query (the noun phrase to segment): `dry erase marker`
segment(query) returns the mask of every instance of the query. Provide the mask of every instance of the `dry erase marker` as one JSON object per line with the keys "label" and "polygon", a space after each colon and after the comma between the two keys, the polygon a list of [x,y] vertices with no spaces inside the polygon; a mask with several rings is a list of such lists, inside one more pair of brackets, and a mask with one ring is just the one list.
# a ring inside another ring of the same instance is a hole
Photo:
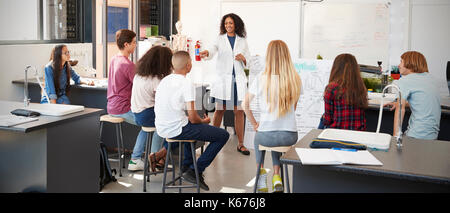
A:
{"label": "dry erase marker", "polygon": [[353,152],[357,152],[357,150],[356,149],[352,149],[342,148],[333,147],[332,150],[348,151]]}

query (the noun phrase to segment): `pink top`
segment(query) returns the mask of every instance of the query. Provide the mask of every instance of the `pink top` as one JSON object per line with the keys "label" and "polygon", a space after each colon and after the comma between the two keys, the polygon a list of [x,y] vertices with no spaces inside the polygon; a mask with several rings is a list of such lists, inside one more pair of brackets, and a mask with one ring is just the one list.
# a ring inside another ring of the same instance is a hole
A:
{"label": "pink top", "polygon": [[135,64],[126,57],[121,55],[117,55],[112,58],[110,65],[108,76],[107,105],[107,112],[114,115],[127,113],[130,109],[131,105],[131,98],[133,81],[135,74]]}

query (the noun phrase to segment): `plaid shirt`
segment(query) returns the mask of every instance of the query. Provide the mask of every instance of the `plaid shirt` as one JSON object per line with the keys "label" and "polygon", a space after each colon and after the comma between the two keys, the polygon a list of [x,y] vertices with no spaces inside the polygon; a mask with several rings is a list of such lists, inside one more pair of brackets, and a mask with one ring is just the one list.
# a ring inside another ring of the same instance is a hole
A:
{"label": "plaid shirt", "polygon": [[337,99],[336,97],[336,93],[338,89],[338,83],[329,83],[325,89],[324,100],[325,108],[325,112],[323,118],[324,125],[328,128],[344,129],[353,130],[366,131],[366,121],[365,114],[364,110],[347,104],[343,98]]}

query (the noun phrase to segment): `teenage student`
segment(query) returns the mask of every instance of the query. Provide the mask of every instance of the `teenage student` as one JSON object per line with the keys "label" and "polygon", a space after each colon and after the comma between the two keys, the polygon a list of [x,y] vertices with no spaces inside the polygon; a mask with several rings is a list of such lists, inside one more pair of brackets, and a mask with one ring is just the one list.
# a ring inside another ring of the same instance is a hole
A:
{"label": "teenage student", "polygon": [[[266,66],[264,72],[258,75],[250,86],[243,103],[244,110],[256,133],[254,143],[257,165],[260,161],[260,157],[264,158],[259,149],[259,145],[271,147],[280,146],[291,146],[297,142],[297,129],[295,115],[296,106],[300,96],[301,90],[301,80],[295,69],[286,43],[280,40],[274,40],[269,43],[266,56]],[[280,163],[279,159],[282,153],[272,152],[272,157],[274,174],[272,180],[273,192],[283,192],[283,184],[280,175]],[[262,164],[261,171],[259,180],[257,184],[257,190],[260,192],[267,192],[267,173]],[[259,122],[256,121],[250,108],[250,103],[255,97],[258,101],[261,113]]]}
{"label": "teenage student", "polygon": [[[172,52],[169,48],[161,46],[154,46],[137,62],[136,74],[133,81],[131,100],[131,110],[134,114],[137,125],[147,127],[155,127],[155,114],[154,110],[156,89],[163,78],[172,73]],[[164,148],[159,151],[163,143],[163,140],[156,132],[153,134],[151,152],[149,156],[149,160],[152,171],[156,171],[156,166],[160,169],[163,168],[166,155],[166,149]],[[134,150],[133,153],[140,153],[142,150]],[[141,148],[136,146],[135,149]]]}
{"label": "teenage student", "polygon": [[[111,116],[124,118],[126,122],[135,125],[137,125],[135,121],[135,117],[131,109],[131,101],[132,87],[135,74],[135,64],[129,60],[129,56],[133,53],[136,47],[136,34],[132,31],[125,29],[123,29],[116,32],[116,43],[119,49],[119,53],[112,58],[111,61],[108,74],[107,103],[107,111]],[[140,159],[145,148],[145,144],[146,134],[142,131],[140,131],[136,140],[136,143],[128,165],[128,170],[133,171],[143,170],[144,162]]]}
{"label": "teenage student", "polygon": [[244,69],[250,56],[250,54],[246,38],[246,32],[244,23],[238,15],[231,13],[224,16],[221,21],[220,30],[220,34],[212,47],[208,50],[200,52],[200,56],[208,60],[212,58],[217,52],[217,60],[215,80],[211,85],[211,95],[216,103],[216,109],[213,118],[213,125],[219,128],[226,109],[230,110],[234,110],[235,122],[235,129],[238,141],[237,151],[245,155],[250,155],[249,150],[243,145],[244,133],[244,113],[241,107],[241,103],[245,95],[247,84],[247,80]]}
{"label": "teenage student", "polygon": [[[411,115],[409,119],[408,126],[406,133],[407,136],[421,139],[432,140],[437,139],[440,125],[441,109],[439,90],[431,76],[428,69],[426,59],[420,52],[412,51],[408,51],[401,55],[401,61],[399,65],[399,70],[402,77],[393,83],[400,88],[402,103],[402,114],[401,119],[403,120],[406,105],[411,109]],[[391,110],[395,109],[393,134],[395,137],[398,133],[398,117],[399,110],[398,102],[386,104],[392,106]]]}
{"label": "teenage student", "polygon": [[325,89],[324,96],[325,112],[321,119],[321,123],[318,127],[365,131],[366,129],[366,119],[364,109],[368,107],[367,90],[361,77],[359,66],[355,57],[350,54],[340,54],[335,59],[332,67],[328,84]]}
{"label": "teenage student", "polygon": [[[229,139],[229,133],[223,129],[208,125],[210,118],[206,116],[201,118],[194,107],[195,95],[195,89],[192,83],[186,78],[186,74],[189,73],[192,67],[191,59],[188,53],[184,51],[177,51],[172,58],[172,62],[174,70],[172,74],[162,79],[157,88],[155,98],[155,123],[158,135],[164,138],[187,140],[209,141],[209,144],[204,152],[197,160],[200,181],[200,187],[205,190],[210,190],[204,179],[203,172],[211,163],[215,157]],[[196,177],[192,160],[190,144],[186,143],[185,146],[184,160],[182,165],[183,177],[188,181],[196,184]],[[188,116],[185,113],[186,107]],[[164,145],[167,147],[167,141]]]}
{"label": "teenage student", "polygon": [[[80,84],[93,85],[95,84],[91,81],[86,81],[80,78],[80,77],[72,68],[69,62],[70,58],[70,53],[66,45],[56,45],[52,51],[51,60],[45,67],[45,90],[51,103],[56,104],[70,104],[70,100],[67,96],[70,90],[70,78],[74,81],[76,85]],[[48,103],[49,101],[46,96],[42,95],[41,99],[41,103]]]}

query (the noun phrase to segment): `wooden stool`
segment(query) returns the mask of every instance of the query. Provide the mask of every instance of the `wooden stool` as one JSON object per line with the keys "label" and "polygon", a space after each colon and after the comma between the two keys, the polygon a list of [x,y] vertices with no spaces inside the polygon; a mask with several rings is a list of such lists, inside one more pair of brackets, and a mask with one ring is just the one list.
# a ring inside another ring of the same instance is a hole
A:
{"label": "wooden stool", "polygon": [[[168,188],[177,188],[179,189],[179,193],[181,193],[183,187],[184,188],[197,188],[197,193],[200,193],[199,174],[197,166],[195,151],[195,146],[193,145],[197,142],[194,140],[182,140],[170,139],[166,139],[166,140],[169,144],[166,159],[168,158],[171,152],[171,144],[169,143],[174,143],[178,142],[179,144],[179,172],[180,176],[170,182],[166,184],[166,177],[167,171],[168,161],[165,162],[164,173],[162,188],[162,193],[165,193],[165,189]],[[185,186],[182,185],[182,173],[181,169],[182,163],[182,158],[183,154],[182,150],[183,144],[181,143],[190,143],[191,148],[191,152],[196,176],[196,180],[197,184],[196,184]],[[179,186],[175,186],[175,182],[179,179]],[[175,172],[175,168],[173,164],[173,175]],[[167,186],[171,184],[173,184],[173,186]]]}
{"label": "wooden stool", "polygon": [[[254,193],[256,193],[258,181],[259,181],[259,178],[261,166],[263,164],[266,150],[267,151],[273,151],[283,153],[287,152],[292,146],[287,146],[269,147],[259,145],[259,149],[261,152],[261,158],[258,165],[257,170],[256,178],[254,188]],[[281,166],[280,164],[281,175],[281,179],[282,177],[283,184],[287,186],[287,192],[290,193],[290,190],[288,172],[287,166],[286,164],[282,164]],[[286,180],[285,182],[283,171],[284,170],[286,174]]]}
{"label": "wooden stool", "polygon": [[[163,171],[155,171],[157,172],[150,171],[150,166],[148,162],[148,158],[149,154],[151,151],[152,143],[152,139],[153,135],[156,130],[156,128],[154,127],[142,127],[142,131],[146,132],[146,138],[145,153],[144,162],[145,160],[144,167],[144,171],[143,188],[143,192],[146,192],[146,182],[150,182],[150,175],[155,175],[159,173],[163,173]],[[175,175],[173,172],[173,178],[175,178],[174,175]],[[173,166],[173,162],[171,162],[172,164]]]}
{"label": "wooden stool", "polygon": [[[122,126],[121,127],[122,122],[126,119],[118,117],[114,117],[110,115],[102,115],[100,118],[100,139],[102,134],[103,124],[104,122],[108,122],[114,124],[116,127],[116,137],[118,146],[119,168],[119,173],[120,177],[122,177],[121,168],[125,168],[124,149],[123,143]],[[121,152],[121,149],[123,149],[123,152]]]}

